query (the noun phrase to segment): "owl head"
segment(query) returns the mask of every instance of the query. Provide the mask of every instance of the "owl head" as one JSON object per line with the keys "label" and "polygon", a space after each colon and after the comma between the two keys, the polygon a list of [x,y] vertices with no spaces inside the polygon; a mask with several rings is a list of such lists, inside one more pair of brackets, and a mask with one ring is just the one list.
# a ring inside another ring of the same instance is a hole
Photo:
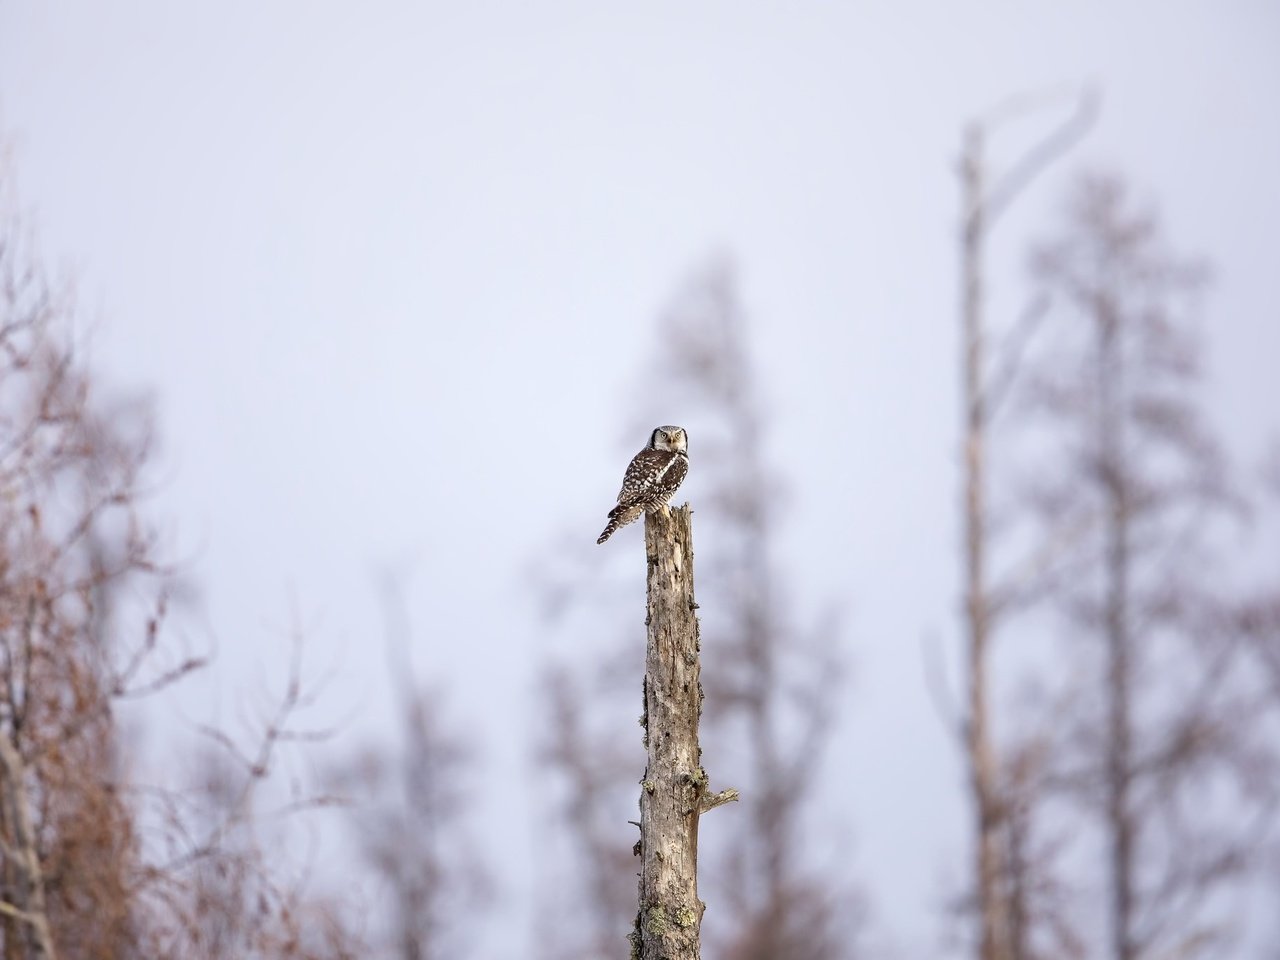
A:
{"label": "owl head", "polygon": [[668,425],[664,425],[653,430],[648,445],[648,449],[687,453],[687,434],[683,427]]}

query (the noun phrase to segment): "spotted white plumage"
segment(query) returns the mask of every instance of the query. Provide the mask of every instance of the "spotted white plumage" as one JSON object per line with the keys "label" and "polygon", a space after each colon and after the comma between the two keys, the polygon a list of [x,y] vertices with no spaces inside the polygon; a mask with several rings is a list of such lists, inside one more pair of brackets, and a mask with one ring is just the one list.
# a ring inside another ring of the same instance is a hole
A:
{"label": "spotted white plumage", "polygon": [[635,521],[646,512],[667,504],[687,474],[688,464],[686,430],[677,426],[667,425],[656,428],[651,435],[647,446],[634,457],[627,468],[616,506],[609,513],[609,521],[596,542],[601,545],[619,528]]}

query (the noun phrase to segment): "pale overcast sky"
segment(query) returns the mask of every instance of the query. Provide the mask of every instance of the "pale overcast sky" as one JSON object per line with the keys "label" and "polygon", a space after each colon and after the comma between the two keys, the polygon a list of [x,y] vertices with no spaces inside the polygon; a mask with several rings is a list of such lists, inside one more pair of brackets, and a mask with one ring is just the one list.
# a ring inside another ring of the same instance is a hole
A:
{"label": "pale overcast sky", "polygon": [[[1175,247],[1211,259],[1216,279],[1206,306],[1212,417],[1246,461],[1276,432],[1274,366],[1280,354],[1280,6],[1273,2],[979,3],[362,3],[0,2],[0,133],[48,262],[74,276],[96,363],[117,389],[154,394],[163,444],[155,509],[202,595],[202,620],[220,645],[216,684],[227,695],[282,667],[280,632],[295,597],[320,665],[337,666],[330,709],[373,730],[387,718],[374,568],[414,557],[411,613],[421,632],[419,667],[451,684],[451,709],[484,730],[484,831],[514,857],[502,880],[513,922],[489,946],[500,956],[528,922],[530,822],[502,805],[521,778],[539,706],[532,681],[548,646],[531,624],[530,563],[567,526],[593,541],[648,412],[633,405],[658,311],[689,272],[719,252],[736,261],[770,413],[770,447],[792,490],[782,558],[803,607],[844,596],[856,680],[833,747],[819,816],[846,823],[881,936],[905,958],[938,955],[939,905],[968,855],[962,776],[922,681],[921,636],[955,645],[957,598],[957,158],[963,122],[1017,92],[1091,83],[1103,96],[1098,126],[1070,160],[1039,182],[993,243],[994,320],[1017,305],[1026,238],[1045,229],[1073,168],[1118,169],[1158,206]],[[994,144],[1002,163],[1061,116],[1049,109]],[[638,560],[635,529],[611,540],[606,558],[624,576]],[[681,422],[681,411],[652,398],[653,422]],[[687,496],[698,505],[697,436]]]}

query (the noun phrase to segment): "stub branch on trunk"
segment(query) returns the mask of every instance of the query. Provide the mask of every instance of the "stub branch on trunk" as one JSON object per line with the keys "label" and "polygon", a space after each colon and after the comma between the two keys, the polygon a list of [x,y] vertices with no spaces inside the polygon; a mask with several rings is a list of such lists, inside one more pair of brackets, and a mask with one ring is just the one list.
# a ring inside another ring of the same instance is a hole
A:
{"label": "stub branch on trunk", "polygon": [[700,925],[705,906],[697,896],[697,824],[702,813],[739,797],[736,789],[712,793],[702,765],[698,734],[703,693],[700,681],[699,630],[694,596],[691,512],[687,505],[669,511],[664,508],[646,515],[645,534],[647,561],[647,637],[643,724],[648,759],[640,793],[641,837],[637,850],[642,860],[636,928],[631,935],[633,957],[642,960],[697,960],[700,955]]}

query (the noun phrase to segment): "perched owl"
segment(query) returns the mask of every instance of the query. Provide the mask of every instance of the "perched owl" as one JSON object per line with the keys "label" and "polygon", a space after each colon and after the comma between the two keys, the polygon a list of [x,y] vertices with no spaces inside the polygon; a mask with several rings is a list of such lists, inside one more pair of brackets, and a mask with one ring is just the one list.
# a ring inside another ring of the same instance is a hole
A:
{"label": "perched owl", "polygon": [[645,512],[667,504],[685,477],[688,469],[687,434],[682,427],[668,425],[658,427],[652,432],[647,446],[634,457],[627,468],[617,504],[608,514],[609,521],[596,542],[601,545],[619,528],[636,520]]}

